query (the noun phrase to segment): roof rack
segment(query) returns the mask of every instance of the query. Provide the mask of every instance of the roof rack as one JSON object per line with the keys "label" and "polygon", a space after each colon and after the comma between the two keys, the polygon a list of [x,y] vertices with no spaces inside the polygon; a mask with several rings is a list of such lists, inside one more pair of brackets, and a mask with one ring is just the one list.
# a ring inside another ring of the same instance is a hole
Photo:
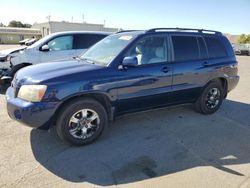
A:
{"label": "roof rack", "polygon": [[119,33],[128,32],[140,31],[142,30],[121,30],[115,33]]}
{"label": "roof rack", "polygon": [[201,29],[185,28],[180,28],[176,27],[178,28],[155,28],[147,30],[146,33],[150,33],[160,31],[195,31],[199,33],[212,33],[222,35],[222,33],[218,31],[210,30]]}

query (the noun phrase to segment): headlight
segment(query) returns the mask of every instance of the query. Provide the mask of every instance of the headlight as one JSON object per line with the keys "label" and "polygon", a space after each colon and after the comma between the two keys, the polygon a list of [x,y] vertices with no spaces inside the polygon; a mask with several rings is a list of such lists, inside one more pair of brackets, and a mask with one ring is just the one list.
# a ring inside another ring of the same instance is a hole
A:
{"label": "headlight", "polygon": [[19,98],[32,102],[40,102],[42,99],[46,91],[47,87],[46,85],[22,85],[18,93],[18,98]]}
{"label": "headlight", "polygon": [[7,56],[6,60],[9,61],[11,60],[11,56]]}

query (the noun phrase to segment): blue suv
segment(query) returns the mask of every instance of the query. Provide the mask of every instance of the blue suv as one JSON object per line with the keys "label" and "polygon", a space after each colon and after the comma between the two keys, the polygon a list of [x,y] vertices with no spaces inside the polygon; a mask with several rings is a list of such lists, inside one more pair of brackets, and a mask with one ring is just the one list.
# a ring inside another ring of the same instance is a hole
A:
{"label": "blue suv", "polygon": [[81,145],[88,144],[96,140],[107,127],[108,123],[118,116],[128,113],[184,103],[193,103],[195,110],[203,114],[209,114],[217,112],[228,92],[235,88],[239,80],[237,64],[233,49],[226,37],[217,31],[179,28],[157,28],[144,31],[124,31],[108,36],[89,49],[82,55],[71,60],[41,64],[28,67],[18,71],[6,93],[8,114],[13,119],[32,127],[45,129],[55,124],[58,135],[62,140],[75,145]]}

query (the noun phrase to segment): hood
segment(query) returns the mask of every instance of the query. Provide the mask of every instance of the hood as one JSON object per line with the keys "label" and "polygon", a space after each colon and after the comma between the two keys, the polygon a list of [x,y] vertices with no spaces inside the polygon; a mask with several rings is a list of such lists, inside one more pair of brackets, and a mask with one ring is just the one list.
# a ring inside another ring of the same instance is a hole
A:
{"label": "hood", "polygon": [[5,50],[0,51],[0,58],[3,57],[5,57],[10,54],[16,52],[20,51],[28,47],[26,46],[21,46],[17,48],[13,48]]}
{"label": "hood", "polygon": [[[15,83],[16,84],[21,85],[25,83],[27,84],[36,83],[40,83],[45,82],[51,80],[55,80],[60,77],[61,78],[56,81],[59,82],[70,81],[70,79],[73,79],[73,75],[79,74],[80,75],[78,78],[82,79],[83,75],[86,75],[82,73],[98,69],[102,69],[106,67],[97,65],[85,63],[84,61],[73,60],[69,60],[67,61],[61,61],[57,62],[45,63],[29,66],[19,70],[14,79]],[[62,78],[63,76],[65,80]]]}

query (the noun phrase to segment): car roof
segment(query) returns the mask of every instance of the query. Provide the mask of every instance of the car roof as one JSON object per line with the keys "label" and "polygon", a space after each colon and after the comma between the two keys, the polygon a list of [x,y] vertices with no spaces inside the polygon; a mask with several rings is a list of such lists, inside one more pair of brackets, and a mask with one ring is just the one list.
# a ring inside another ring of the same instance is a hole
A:
{"label": "car roof", "polygon": [[90,34],[105,35],[109,35],[114,33],[110,32],[98,31],[62,31],[64,32],[59,32],[53,33],[49,36],[67,35],[65,34]]}

